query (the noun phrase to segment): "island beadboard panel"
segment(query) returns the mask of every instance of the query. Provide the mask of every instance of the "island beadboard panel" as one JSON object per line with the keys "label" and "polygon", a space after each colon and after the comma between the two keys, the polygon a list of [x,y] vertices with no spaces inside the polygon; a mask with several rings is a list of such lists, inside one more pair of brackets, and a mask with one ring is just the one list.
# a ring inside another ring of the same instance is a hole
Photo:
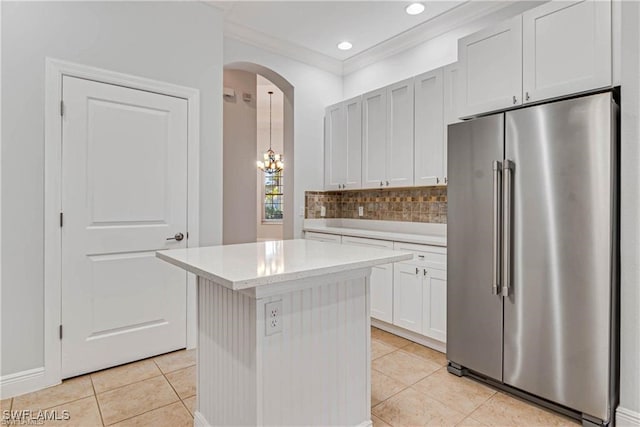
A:
{"label": "island beadboard panel", "polygon": [[[340,218],[435,223],[447,223],[447,188],[442,186],[434,186],[432,187],[415,187],[403,189],[381,189],[338,191],[305,191],[305,218],[312,219],[317,218]],[[363,206],[364,216],[358,216],[358,206]],[[321,209],[324,205],[326,209],[326,215],[321,217]]]}

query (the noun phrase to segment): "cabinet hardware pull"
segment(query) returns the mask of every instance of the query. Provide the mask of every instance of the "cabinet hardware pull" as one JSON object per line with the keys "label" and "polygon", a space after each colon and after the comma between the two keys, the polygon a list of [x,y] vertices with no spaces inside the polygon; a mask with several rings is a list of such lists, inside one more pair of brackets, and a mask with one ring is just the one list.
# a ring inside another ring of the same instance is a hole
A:
{"label": "cabinet hardware pull", "polygon": [[525,96],[526,101],[529,101],[530,99],[529,93],[527,91],[526,93],[526,98]]}
{"label": "cabinet hardware pull", "polygon": [[423,271],[423,275],[426,276],[427,275],[427,271],[425,268]]}
{"label": "cabinet hardware pull", "polygon": [[440,181],[438,177],[436,177],[436,184],[439,184]]}
{"label": "cabinet hardware pull", "polygon": [[419,274],[419,269],[420,268],[416,267],[416,275]]}
{"label": "cabinet hardware pull", "polygon": [[517,103],[517,99],[516,96],[513,96],[513,104],[515,105]]}
{"label": "cabinet hardware pull", "polygon": [[386,181],[386,185],[389,186],[389,181]]}

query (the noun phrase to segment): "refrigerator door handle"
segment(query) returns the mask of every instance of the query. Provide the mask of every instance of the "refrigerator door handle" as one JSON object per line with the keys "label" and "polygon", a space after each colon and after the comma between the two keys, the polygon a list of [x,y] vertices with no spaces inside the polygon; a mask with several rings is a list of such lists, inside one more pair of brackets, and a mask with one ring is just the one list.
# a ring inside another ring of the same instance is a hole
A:
{"label": "refrigerator door handle", "polygon": [[502,266],[503,270],[502,275],[502,297],[508,297],[511,285],[511,265],[512,223],[512,184],[514,164],[511,160],[505,159],[503,163],[503,190],[502,201],[503,205],[502,218],[503,233],[502,250]]}
{"label": "refrigerator door handle", "polygon": [[501,174],[502,170],[502,165],[500,161],[493,161],[493,234],[492,239],[493,251],[492,274],[492,295],[499,295],[501,290],[500,280],[501,258],[500,254],[501,244],[500,238],[501,236],[501,201],[502,197],[501,193],[502,185],[502,178]]}

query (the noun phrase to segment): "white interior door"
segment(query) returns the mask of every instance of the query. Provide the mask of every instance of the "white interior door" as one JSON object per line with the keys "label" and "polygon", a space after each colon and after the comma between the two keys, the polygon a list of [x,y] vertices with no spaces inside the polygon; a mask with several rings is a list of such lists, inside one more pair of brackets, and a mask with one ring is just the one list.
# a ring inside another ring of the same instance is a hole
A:
{"label": "white interior door", "polygon": [[[155,258],[155,250],[187,247],[187,100],[88,80],[64,76],[63,81],[64,115],[62,119],[62,208],[64,213],[62,232],[62,378],[101,369],[184,347],[186,343],[186,272]],[[185,236],[180,240],[166,240],[179,233]]]}

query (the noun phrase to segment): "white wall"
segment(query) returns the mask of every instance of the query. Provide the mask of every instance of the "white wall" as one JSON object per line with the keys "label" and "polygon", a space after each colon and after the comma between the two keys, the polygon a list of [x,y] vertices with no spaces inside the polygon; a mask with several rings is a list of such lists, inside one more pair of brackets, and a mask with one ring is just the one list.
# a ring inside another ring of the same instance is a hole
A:
{"label": "white wall", "polygon": [[[284,151],[284,93],[274,84],[258,74],[257,79],[257,159],[261,157],[269,148],[270,142],[270,120],[271,122],[271,141],[272,149],[282,155],[286,164],[286,155]],[[256,207],[257,241],[274,240],[283,240],[283,223],[263,222],[263,205],[264,173],[257,173]],[[272,100],[271,119],[270,116],[270,104],[269,91],[273,91]],[[286,165],[283,173],[287,173]],[[286,197],[283,203],[287,203]]]}
{"label": "white wall", "polygon": [[233,39],[224,37],[224,63],[246,62],[258,64],[268,68],[282,76],[294,87],[294,142],[295,146],[294,157],[294,237],[299,239],[302,235],[303,216],[299,215],[300,208],[304,207],[304,191],[323,189],[323,119],[325,106],[339,101],[342,95],[342,77],[335,75],[297,61]]}
{"label": "white wall", "polygon": [[[621,82],[622,91],[621,158],[621,311],[620,407],[633,412],[640,418],[640,223],[640,39],[640,3],[624,1],[622,5],[622,29]],[[617,425],[630,425],[619,420]]]}
{"label": "white wall", "polygon": [[[517,15],[539,4],[531,1],[518,1],[490,15],[472,21],[460,27],[382,60],[348,74],[344,76],[343,99],[347,99],[378,88],[425,72],[457,61],[457,43],[458,39]],[[491,7],[492,2],[488,2],[486,7]]]}
{"label": "white wall", "polygon": [[204,245],[221,242],[222,208],[220,202],[222,195],[222,171],[220,161],[222,154],[222,20],[220,11],[197,2],[2,2],[2,180],[2,299],[2,359],[1,374],[5,375],[43,366],[43,211],[44,110],[45,56],[196,88],[201,92],[200,244]]}
{"label": "white wall", "polygon": [[[257,111],[256,86],[256,74],[239,70],[224,70],[224,76],[223,81],[224,87],[234,89],[236,94],[232,99],[224,98],[223,119],[224,124],[223,141],[223,151],[224,155],[223,174],[223,244],[229,244],[255,242],[257,236],[255,195],[257,191],[256,175],[258,171],[256,165],[256,131]],[[243,100],[243,94],[249,94],[252,99],[248,102]]]}

